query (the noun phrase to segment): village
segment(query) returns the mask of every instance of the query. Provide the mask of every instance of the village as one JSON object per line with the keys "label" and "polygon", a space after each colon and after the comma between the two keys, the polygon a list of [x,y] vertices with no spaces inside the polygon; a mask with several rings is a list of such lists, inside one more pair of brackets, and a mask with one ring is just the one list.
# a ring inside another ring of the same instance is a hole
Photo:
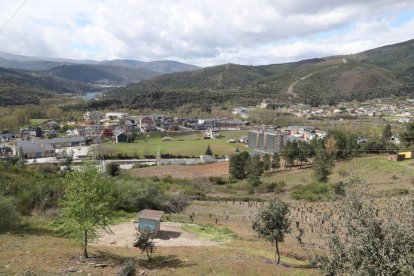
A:
{"label": "village", "polygon": [[[411,99],[404,102],[378,100],[365,103],[351,103],[339,105],[335,107],[323,106],[316,108],[301,104],[278,105],[265,100],[256,107],[235,107],[230,114],[231,118],[174,117],[161,114],[134,116],[128,113],[114,111],[106,113],[94,110],[84,113],[82,121],[72,122],[61,122],[44,119],[41,125],[33,126],[28,126],[17,132],[13,132],[6,129],[0,130],[0,157],[18,156],[28,163],[59,163],[59,159],[69,155],[77,162],[96,154],[97,145],[102,145],[110,147],[114,144],[129,144],[140,139],[149,140],[154,135],[166,144],[179,134],[178,140],[185,136],[197,134],[194,139],[201,140],[209,140],[208,144],[214,145],[216,141],[225,141],[235,148],[244,148],[249,151],[268,153],[280,152],[286,142],[309,141],[326,137],[327,131],[311,125],[321,120],[328,120],[341,122],[365,118],[369,119],[381,118],[386,123],[403,125],[410,122],[414,110]],[[172,152],[162,152],[153,148],[150,155],[147,149],[142,157],[137,154],[130,156],[118,154],[118,158],[111,156],[102,156],[108,159],[136,159],[136,163],[144,162],[151,164],[176,164],[205,163],[204,157],[199,158],[198,154],[169,154]],[[249,113],[255,110],[270,110],[280,114],[290,114],[309,121],[310,125],[289,125],[285,126],[265,125],[253,125],[249,120]],[[228,159],[232,150],[230,148],[210,158],[208,162],[215,162],[219,159]],[[399,145],[400,141],[399,133],[395,133],[391,138],[392,143]],[[358,136],[357,143],[362,144],[368,141],[367,137]],[[162,156],[172,160],[163,160]],[[186,156],[187,160],[179,160]],[[134,149],[132,144],[128,149]]]}

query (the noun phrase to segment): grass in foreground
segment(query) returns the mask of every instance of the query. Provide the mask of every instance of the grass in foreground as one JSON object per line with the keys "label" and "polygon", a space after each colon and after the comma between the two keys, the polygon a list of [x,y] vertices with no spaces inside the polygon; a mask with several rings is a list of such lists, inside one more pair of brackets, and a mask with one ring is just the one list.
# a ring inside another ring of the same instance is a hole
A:
{"label": "grass in foreground", "polygon": [[200,236],[201,237],[214,241],[228,241],[233,239],[237,237],[236,234],[226,227],[224,228],[218,228],[211,224],[204,224],[200,225],[186,225],[180,228],[188,232],[194,233]]}

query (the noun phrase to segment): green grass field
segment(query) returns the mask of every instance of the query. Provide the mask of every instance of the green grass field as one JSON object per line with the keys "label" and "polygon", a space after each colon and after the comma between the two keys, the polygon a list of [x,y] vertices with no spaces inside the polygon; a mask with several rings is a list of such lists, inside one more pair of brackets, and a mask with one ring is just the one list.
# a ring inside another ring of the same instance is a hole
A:
{"label": "green grass field", "polygon": [[[242,151],[247,149],[244,144],[236,143],[228,143],[227,140],[232,139],[238,140],[239,137],[243,135],[247,135],[247,131],[222,131],[221,133],[222,137],[215,139],[203,139],[203,135],[201,132],[181,133],[163,133],[142,134],[132,143],[123,143],[117,144],[109,142],[104,144],[107,147],[113,150],[124,153],[134,155],[138,155],[141,157],[145,155],[156,155],[159,149],[161,154],[168,154],[186,156],[198,156],[204,154],[207,147],[210,144],[213,154],[216,154],[220,156],[227,155],[234,153],[237,147]],[[166,136],[172,137],[172,141],[163,141],[162,138]]]}
{"label": "green grass field", "polygon": [[30,124],[33,126],[39,126],[43,124],[48,121],[50,121],[50,119],[30,119]]}
{"label": "green grass field", "polygon": [[[378,156],[358,158],[354,158],[349,160],[336,162],[332,173],[329,177],[329,183],[333,184],[345,179],[348,178],[351,171],[360,175],[363,175],[368,186],[380,191],[388,191],[397,187],[409,189],[413,187],[414,179],[414,160],[407,160],[400,162],[394,162],[388,161],[386,155]],[[312,168],[308,168],[304,169],[296,169],[288,170],[263,176],[261,180],[265,183],[283,181],[286,183],[288,188],[298,185],[305,185],[315,182]]]}

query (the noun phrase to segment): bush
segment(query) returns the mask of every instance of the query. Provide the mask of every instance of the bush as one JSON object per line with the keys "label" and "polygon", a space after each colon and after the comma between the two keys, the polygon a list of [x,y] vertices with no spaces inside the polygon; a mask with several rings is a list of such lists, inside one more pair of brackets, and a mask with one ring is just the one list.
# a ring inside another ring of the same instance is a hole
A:
{"label": "bush", "polygon": [[218,177],[214,176],[210,176],[209,179],[210,182],[216,185],[223,185],[227,183],[225,179],[222,177],[216,176]]}
{"label": "bush", "polygon": [[179,196],[174,196],[167,201],[166,206],[168,208],[168,212],[169,211],[176,213],[183,211],[190,203],[190,200],[188,196],[182,195],[177,195]]}
{"label": "bush", "polygon": [[394,190],[393,188],[391,192],[392,194],[392,195],[396,196],[407,195],[409,194],[409,190],[405,188],[394,188]]}
{"label": "bush", "polygon": [[283,192],[286,185],[287,184],[283,181],[278,181],[280,182],[273,182],[266,185],[266,192],[270,193],[272,192],[279,193]]}
{"label": "bush", "polygon": [[115,193],[117,204],[116,209],[125,211],[130,212],[136,212],[140,210],[148,208],[151,209],[164,209],[163,202],[167,201],[166,200],[164,193],[160,190],[157,184],[147,179],[138,180],[122,180],[118,181],[115,185]]}
{"label": "bush", "polygon": [[329,184],[325,183],[314,183],[299,187],[292,193],[292,197],[297,200],[304,200],[313,202],[315,201],[319,201],[328,198],[329,194],[330,188]]}
{"label": "bush", "polygon": [[119,175],[120,171],[120,169],[119,164],[112,162],[106,164],[106,170],[107,174],[113,177]]}
{"label": "bush", "polygon": [[336,183],[333,186],[333,190],[336,195],[343,196],[345,195],[345,186],[346,184],[342,181],[340,181]]}
{"label": "bush", "polygon": [[11,230],[15,228],[18,224],[19,218],[16,208],[15,200],[14,198],[2,196],[0,194],[0,232]]}
{"label": "bush", "polygon": [[117,275],[122,276],[134,276],[135,274],[135,264],[133,260],[128,260],[124,265],[122,271]]}
{"label": "bush", "polygon": [[0,195],[12,197],[15,199],[16,210],[21,214],[28,215],[35,209],[42,211],[48,209],[57,207],[58,199],[62,196],[64,189],[62,178],[60,174],[50,173],[41,173],[36,169],[39,167],[25,168],[12,167],[8,169],[0,168],[0,172],[2,179],[0,182]]}

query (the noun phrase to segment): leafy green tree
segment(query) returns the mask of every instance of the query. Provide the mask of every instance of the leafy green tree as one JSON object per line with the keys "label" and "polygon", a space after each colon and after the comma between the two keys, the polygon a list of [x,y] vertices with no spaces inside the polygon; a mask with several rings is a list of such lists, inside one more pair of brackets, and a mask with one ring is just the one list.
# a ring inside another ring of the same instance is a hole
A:
{"label": "leafy green tree", "polygon": [[270,155],[266,153],[263,157],[263,167],[264,171],[268,171],[269,170],[271,166],[271,162]]}
{"label": "leafy green tree", "polygon": [[337,130],[335,130],[330,132],[328,139],[332,137],[335,141],[336,151],[336,158],[339,159],[344,159],[349,157],[355,155],[355,153],[359,148],[359,146],[357,142],[357,136],[354,134],[350,134],[343,131]]}
{"label": "leafy green tree", "polygon": [[275,152],[276,153],[273,153],[271,164],[272,169],[276,170],[276,169],[280,168],[280,158],[279,154]]}
{"label": "leafy green tree", "polygon": [[154,235],[150,231],[142,230],[137,235],[136,239],[134,243],[134,247],[138,247],[141,251],[143,253],[145,252],[147,256],[149,263],[151,260],[150,253],[152,254],[155,248],[155,242],[153,241]]}
{"label": "leafy green tree", "polygon": [[407,147],[412,146],[414,143],[414,123],[410,123],[406,124],[406,129],[404,132],[400,133],[401,142]]}
{"label": "leafy green tree", "polygon": [[334,155],[332,152],[328,152],[325,148],[321,147],[319,147],[316,151],[315,160],[313,170],[314,168],[314,173],[317,180],[318,181],[326,182],[331,172],[334,165]]}
{"label": "leafy green tree", "polygon": [[120,169],[119,164],[118,164],[114,162],[110,162],[106,164],[106,170],[107,174],[113,177],[119,175],[120,171]]}
{"label": "leafy green tree", "polygon": [[[394,199],[388,198],[386,204],[379,204],[367,187],[364,178],[351,173],[351,177],[344,186],[343,196],[338,196],[336,211],[337,216],[324,216],[320,218],[321,222],[320,235],[322,239],[321,245],[326,246],[325,254],[316,258],[319,268],[329,275],[414,275],[414,196],[400,196]],[[342,220],[337,220],[338,215]]]}
{"label": "leafy green tree", "polygon": [[272,199],[269,203],[260,209],[256,217],[253,222],[252,227],[254,231],[258,233],[259,237],[263,237],[275,245],[275,263],[278,264],[280,263],[279,243],[284,241],[285,234],[290,232],[290,224],[288,216],[289,212],[289,205],[279,199]]}
{"label": "leafy green tree", "polygon": [[247,174],[246,171],[247,163],[249,159],[249,154],[245,151],[240,153],[232,155],[230,158],[229,163],[229,172],[231,176],[237,179],[245,179]]}
{"label": "leafy green tree", "polygon": [[208,146],[205,152],[205,155],[209,155],[212,156],[213,154],[213,153],[211,149],[210,144],[208,144]]}
{"label": "leafy green tree", "polygon": [[113,195],[112,185],[104,175],[98,171],[95,162],[90,161],[86,161],[79,170],[74,171],[66,175],[66,183],[65,196],[61,202],[63,223],[61,227],[64,233],[81,242],[84,257],[88,258],[87,246],[89,241],[95,239],[98,228],[108,230],[108,226],[112,213],[112,209],[115,203]]}
{"label": "leafy green tree", "polygon": [[388,124],[384,126],[381,136],[381,140],[385,142],[390,142],[390,140],[392,136],[391,126],[392,125]]}
{"label": "leafy green tree", "polygon": [[285,161],[286,164],[290,169],[293,165],[295,160],[297,159],[299,151],[298,153],[298,151],[297,144],[293,142],[287,142],[283,148],[282,151],[282,155]]}
{"label": "leafy green tree", "polygon": [[261,161],[259,156],[258,155],[249,159],[247,173],[248,173],[247,178],[248,181],[251,186],[255,187],[260,185],[261,183],[260,177],[263,173],[263,162]]}

